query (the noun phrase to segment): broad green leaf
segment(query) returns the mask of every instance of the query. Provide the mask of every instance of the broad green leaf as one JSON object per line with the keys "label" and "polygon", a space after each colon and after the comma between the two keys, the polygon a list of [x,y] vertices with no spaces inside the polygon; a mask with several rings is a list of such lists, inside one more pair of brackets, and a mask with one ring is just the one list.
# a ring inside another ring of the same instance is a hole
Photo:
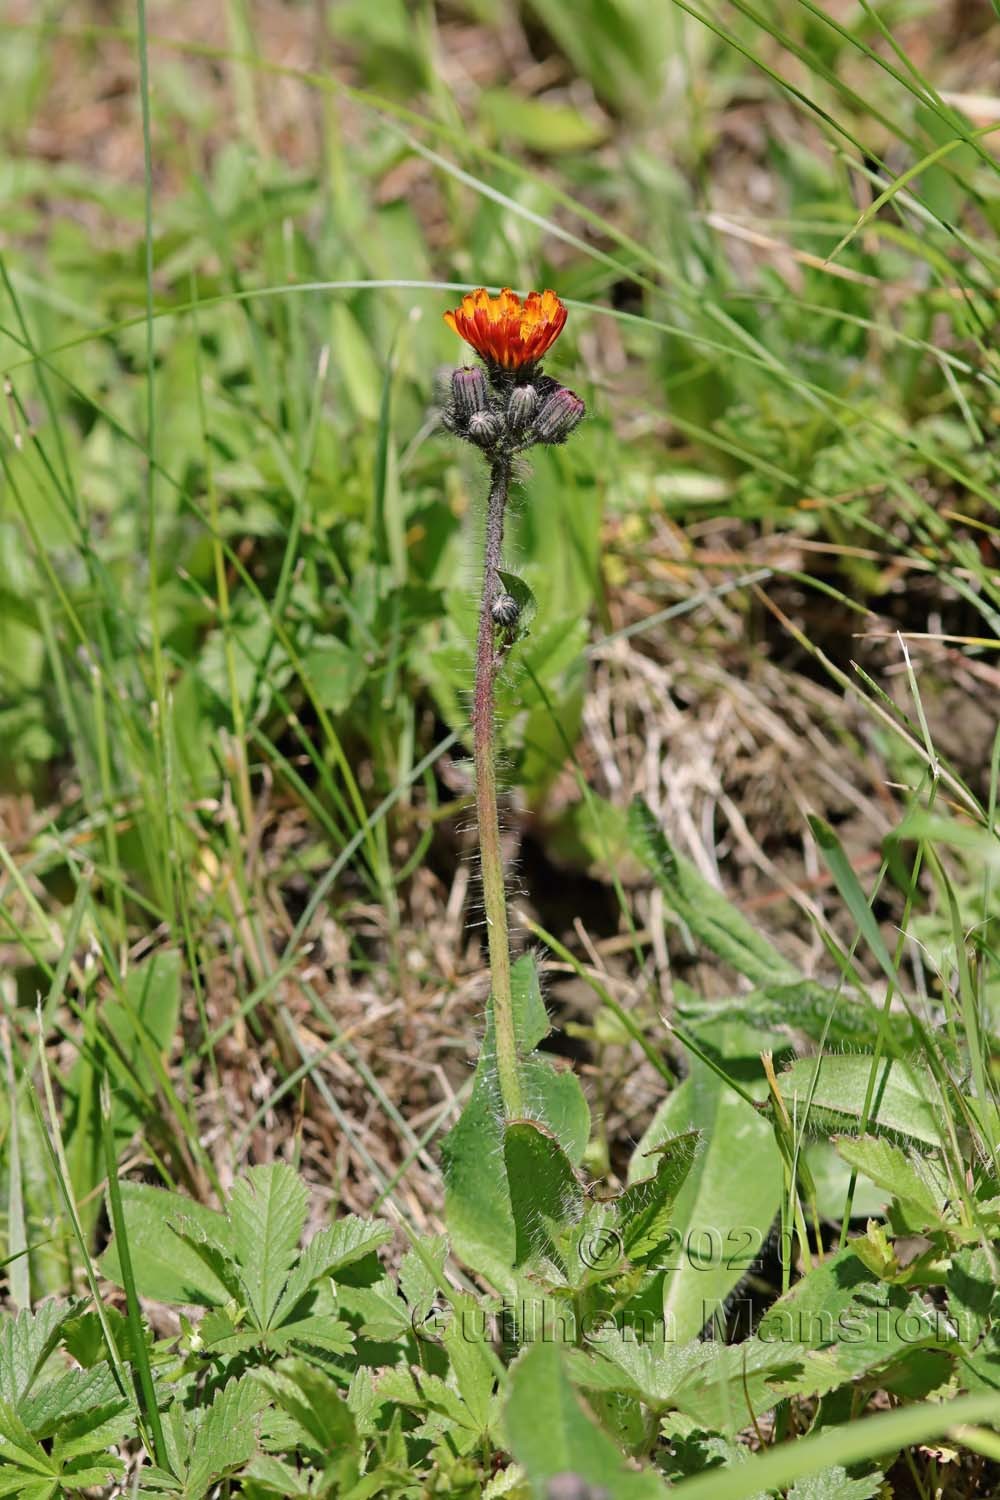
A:
{"label": "broad green leaf", "polygon": [[439,1376],[421,1371],[415,1374],[400,1364],[377,1378],[376,1391],[379,1399],[393,1401],[419,1412],[430,1413],[442,1418],[459,1429],[465,1431],[470,1439],[480,1436],[480,1428],[477,1420],[461,1395]]}
{"label": "broad green leaf", "polygon": [[[779,1076],[779,1086],[787,1108],[797,1128],[806,1123],[811,1129],[829,1132],[860,1126],[874,1059],[866,1054],[827,1054],[820,1059],[815,1088],[812,1081],[818,1065],[815,1057],[797,1060]],[[878,1063],[868,1126],[929,1145],[941,1145],[940,1110],[932,1080],[922,1067],[886,1058]],[[807,1123],[805,1107],[811,1098]]]}
{"label": "broad green leaf", "polygon": [[340,639],[330,636],[317,636],[303,660],[304,674],[310,683],[321,706],[336,714],[345,712],[368,676],[368,670],[359,652]]}
{"label": "broad green leaf", "polygon": [[671,1232],[654,1263],[666,1270],[663,1310],[669,1337],[683,1342],[698,1335],[704,1325],[720,1311],[721,1303],[754,1264],[769,1233],[780,1204],[783,1180],[781,1159],[769,1123],[698,1059],[692,1059],[689,1077],[664,1101],[633,1155],[628,1176],[633,1184],[646,1168],[644,1157],[672,1136],[692,1128],[702,1132],[706,1147],[696,1155],[673,1206]]}
{"label": "broad green leaf", "polygon": [[663,1142],[651,1153],[656,1159],[655,1175],[634,1181],[617,1201],[620,1228],[625,1254],[634,1262],[650,1260],[669,1237],[677,1197],[693,1165],[701,1137],[697,1131],[689,1131]]}
{"label": "broad green leaf", "polygon": [[38,1387],[20,1403],[19,1415],[35,1437],[46,1439],[72,1418],[108,1407],[122,1407],[126,1405],[109,1364],[101,1363],[88,1370],[69,1369]]}
{"label": "broad green leaf", "polygon": [[532,1258],[553,1256],[560,1231],[578,1218],[582,1207],[583,1193],[569,1160],[554,1136],[532,1121],[514,1121],[506,1127],[503,1144],[504,1160],[515,1230],[515,1264],[519,1266]]}
{"label": "broad green leaf", "polygon": [[640,1472],[628,1469],[617,1445],[585,1411],[569,1379],[559,1346],[541,1341],[525,1349],[511,1370],[509,1395],[505,1410],[505,1425],[512,1454],[522,1466],[538,1492],[544,1494],[544,1486],[558,1475],[573,1474],[589,1484],[602,1487],[613,1500],[658,1500],[667,1493],[662,1480],[650,1471]]}
{"label": "broad green leaf", "polygon": [[668,904],[694,936],[716,955],[760,987],[799,982],[802,976],[717,888],[703,878],[693,864],[673,849],[647,804],[637,796],[630,805],[628,817],[629,842],[634,853],[655,878]]}
{"label": "broad green leaf", "polygon": [[[209,1238],[222,1244],[228,1243],[228,1224],[225,1216],[179,1194],[144,1184],[121,1182],[121,1191],[124,1214],[138,1290],[144,1296],[167,1303],[222,1307],[232,1294],[223,1281],[171,1227],[174,1221],[186,1220],[198,1225]],[[102,1273],[117,1285],[122,1285],[116,1245],[113,1240],[98,1262]]]}
{"label": "broad green leaf", "polygon": [[354,1343],[354,1335],[349,1325],[334,1317],[323,1314],[315,1314],[271,1327],[267,1335],[268,1347],[280,1353],[286,1353],[293,1347],[310,1346],[345,1356],[350,1354]]}
{"label": "broad green leaf", "polygon": [[717,1430],[731,1437],[742,1431],[753,1418],[773,1409],[780,1401],[796,1395],[807,1399],[823,1394],[843,1383],[845,1377],[833,1356],[791,1341],[769,1343],[752,1338],[730,1345],[709,1341],[698,1345],[700,1356],[672,1391],[671,1404],[709,1430]]}
{"label": "broad green leaf", "polygon": [[959,1341],[967,1346],[973,1346],[989,1326],[991,1312],[997,1293],[989,1257],[981,1245],[965,1247],[953,1253],[946,1276],[949,1315],[956,1328]]}
{"label": "broad green leaf", "polygon": [[242,1279],[259,1325],[267,1328],[296,1257],[308,1210],[308,1193],[304,1183],[293,1168],[282,1162],[252,1168],[235,1182],[228,1204],[230,1239],[241,1268]]}
{"label": "broad green leaf", "polygon": [[[492,1018],[490,1012],[471,1097],[459,1121],[442,1143],[446,1186],[446,1217],[453,1249],[466,1264],[488,1277],[497,1288],[510,1287],[516,1252],[516,1234],[505,1172],[483,1169],[485,1162],[500,1163],[503,1158],[503,1110],[500,1096]],[[574,1166],[580,1162],[589,1134],[589,1111],[575,1074],[555,1072],[547,1058],[532,1052],[550,1029],[532,956],[526,954],[513,965],[512,984],[525,1104],[532,1117],[551,1131]]]}
{"label": "broad green leaf", "polygon": [[12,1403],[0,1399],[0,1461],[15,1466],[32,1474],[49,1475],[57,1472],[47,1452],[33,1437],[18,1415]]}
{"label": "broad green leaf", "polygon": [[808,1272],[796,1286],[770,1307],[760,1322],[754,1338],[768,1345],[798,1343],[823,1351],[835,1359],[843,1383],[885,1369],[899,1360],[909,1361],[921,1350],[949,1356],[958,1349],[949,1321],[905,1288],[877,1281],[850,1246]]}
{"label": "broad green leaf", "polygon": [[898,1049],[909,1049],[913,1044],[913,1030],[906,1015],[887,1017],[867,996],[845,990],[838,993],[812,980],[801,980],[797,982],[770,985],[726,999],[706,999],[679,986],[676,999],[678,1016],[691,1028],[739,1020],[762,1031],[795,1029],[831,1048],[872,1046],[881,1035],[888,1035]]}

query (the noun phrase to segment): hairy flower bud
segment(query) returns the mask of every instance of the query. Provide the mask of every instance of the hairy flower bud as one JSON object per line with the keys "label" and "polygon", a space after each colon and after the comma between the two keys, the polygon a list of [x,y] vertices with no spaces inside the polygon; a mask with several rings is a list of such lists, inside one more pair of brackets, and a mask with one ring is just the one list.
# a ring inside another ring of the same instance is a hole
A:
{"label": "hairy flower bud", "polygon": [[490,449],[494,447],[501,435],[501,424],[499,418],[493,413],[488,410],[481,410],[473,413],[468,421],[467,436],[469,440],[484,449]]}
{"label": "hairy flower bud", "polygon": [[496,597],[491,608],[492,618],[497,625],[506,630],[510,630],[516,625],[520,615],[520,605],[513,595],[506,592],[500,592]]}
{"label": "hairy flower bud", "polygon": [[451,383],[455,414],[460,421],[468,421],[473,415],[486,409],[488,402],[488,391],[485,375],[481,368],[467,366],[456,369],[453,373]]}
{"label": "hairy flower bud", "polygon": [[585,403],[567,387],[559,387],[548,396],[535,420],[534,431],[538,441],[549,444],[562,443],[581,420],[585,411]]}
{"label": "hairy flower bud", "polygon": [[507,410],[507,431],[514,437],[520,437],[526,432],[538,406],[539,396],[534,384],[515,385],[510,394]]}

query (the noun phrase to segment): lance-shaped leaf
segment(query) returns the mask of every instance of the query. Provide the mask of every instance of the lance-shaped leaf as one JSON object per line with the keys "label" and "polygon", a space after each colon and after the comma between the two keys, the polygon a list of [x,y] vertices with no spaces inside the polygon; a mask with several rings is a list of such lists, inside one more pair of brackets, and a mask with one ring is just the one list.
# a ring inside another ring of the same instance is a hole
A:
{"label": "lance-shaped leaf", "polygon": [[515,1264],[520,1265],[535,1257],[557,1258],[557,1242],[561,1231],[580,1216],[583,1193],[572,1166],[555,1137],[535,1122],[525,1120],[509,1123],[504,1134],[504,1157],[516,1236]]}

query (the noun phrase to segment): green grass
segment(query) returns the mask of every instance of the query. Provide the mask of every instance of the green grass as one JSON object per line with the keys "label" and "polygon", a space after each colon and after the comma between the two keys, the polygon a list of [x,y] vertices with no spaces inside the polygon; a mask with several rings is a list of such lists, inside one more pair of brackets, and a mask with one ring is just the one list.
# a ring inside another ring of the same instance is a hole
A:
{"label": "green grass", "polygon": [[[4,1089],[0,1132],[0,1492],[44,1496],[108,1488],[142,1449],[141,1494],[544,1494],[563,1469],[611,1493],[851,1495],[989,1495],[995,1490],[998,1051],[996,643],[1000,640],[996,438],[999,128],[975,114],[1000,45],[989,7],[955,23],[917,0],[825,8],[808,0],[415,5],[232,4],[203,19],[184,2],[12,15],[2,22],[0,330],[0,937]],[[522,1048],[546,1047],[528,1063],[535,1129],[508,1136],[495,1116],[467,754],[482,476],[433,420],[435,376],[462,356],[440,314],[477,285],[556,288],[571,314],[549,366],[587,399],[589,418],[565,448],[534,452],[516,493],[506,553],[538,607],[499,684],[507,831],[522,948]],[[488,1287],[511,1296],[526,1283],[575,1317],[671,1315],[681,1348],[630,1358],[624,1345],[517,1351],[456,1332]],[[914,1340],[798,1340],[778,1358],[739,1318],[859,1313],[859,1306],[916,1318]],[[250,1288],[295,1276],[315,1233],[353,1234],[373,1214],[365,1255],[326,1263],[275,1323]],[[145,1256],[178,1236],[212,1273],[179,1323]],[[252,1182],[290,1218],[261,1232],[259,1267],[231,1223]],[[646,1150],[701,1130],[683,1181],[663,1176]],[[700,1339],[705,1299],[739,1331],[723,1349]],[[632,1250],[600,1275],[586,1248],[607,1233]],[[447,1310],[436,1342],[412,1331],[436,1295]],[[547,1447],[529,1419],[554,1398]],[[280,1330],[308,1315],[319,1343]],[[601,1191],[577,1198],[581,1160]],[[747,1233],[755,1261],[725,1264]]]}

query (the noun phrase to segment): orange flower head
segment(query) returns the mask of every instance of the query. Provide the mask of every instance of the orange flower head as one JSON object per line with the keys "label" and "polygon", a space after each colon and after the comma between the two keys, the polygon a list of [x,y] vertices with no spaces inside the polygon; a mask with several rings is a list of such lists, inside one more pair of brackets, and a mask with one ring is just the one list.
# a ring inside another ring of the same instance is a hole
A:
{"label": "orange flower head", "polygon": [[448,326],[470,344],[487,364],[505,370],[515,370],[538,362],[557,339],[566,321],[568,310],[552,290],[530,292],[524,301],[509,288],[504,288],[498,296],[491,296],[483,287],[463,296],[460,307],[443,315]]}

